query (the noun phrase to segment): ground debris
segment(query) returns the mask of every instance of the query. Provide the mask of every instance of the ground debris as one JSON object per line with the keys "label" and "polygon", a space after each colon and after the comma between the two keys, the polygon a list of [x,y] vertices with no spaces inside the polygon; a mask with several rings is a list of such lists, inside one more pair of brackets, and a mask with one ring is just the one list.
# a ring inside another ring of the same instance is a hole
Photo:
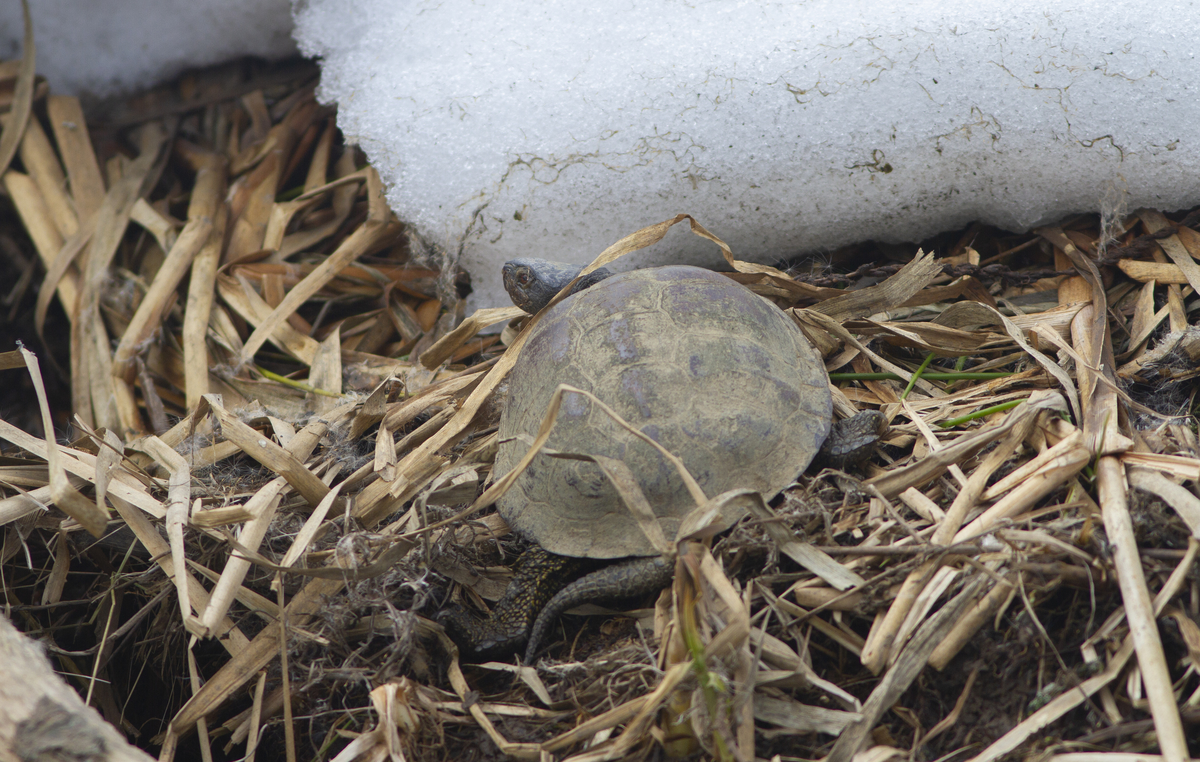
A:
{"label": "ground debris", "polygon": [[489,507],[506,481],[492,471],[504,383],[531,320],[514,307],[463,314],[469,279],[425,249],[386,208],[378,175],[338,135],[331,110],[314,101],[315,70],[291,63],[276,70],[227,66],[94,113],[108,116],[89,133],[80,103],[42,87],[16,88],[30,113],[3,181],[9,203],[0,223],[0,269],[7,278],[0,352],[0,521],[5,607],[16,627],[44,643],[57,668],[111,724],[161,759],[195,755],[423,759],[824,758],[847,762],[860,753],[988,761],[1080,743],[1183,760],[1196,733],[1200,452],[1195,418],[1200,339],[1188,317],[1197,306],[1200,213],[1141,210],[1119,222],[1086,215],[1021,235],[977,225],[908,248],[864,243],[780,270],[738,261],[717,237],[683,214],[610,247],[608,262],[683,223],[721,248],[736,279],[789,314],[826,359],[837,417],[878,409],[891,426],[868,464],[855,473],[815,469],[716,541],[678,544],[674,588],[630,611],[587,607],[562,622],[541,662],[466,664],[437,621],[449,607],[485,608],[502,594],[522,542]]}

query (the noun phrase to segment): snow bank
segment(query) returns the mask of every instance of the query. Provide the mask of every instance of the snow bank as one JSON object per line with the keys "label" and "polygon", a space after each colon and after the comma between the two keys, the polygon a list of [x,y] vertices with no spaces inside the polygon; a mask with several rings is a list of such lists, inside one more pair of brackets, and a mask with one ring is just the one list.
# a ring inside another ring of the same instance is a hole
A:
{"label": "snow bank", "polygon": [[[397,214],[430,239],[461,254],[477,285],[476,306],[502,303],[498,264],[516,255],[546,256],[584,262],[626,233],[686,210],[731,244],[737,256],[767,261],[868,239],[910,241],[976,220],[1019,231],[1123,195],[1128,205],[1173,209],[1200,203],[1200,75],[1192,42],[1200,36],[1200,12],[1195,3],[1163,3],[1152,12],[1128,0],[1100,4],[1051,0],[964,4],[927,0],[884,4],[863,0],[792,3],[650,0],[563,4],[549,0],[308,0],[297,5],[297,37],[303,52],[323,58],[322,98],[337,102],[342,130],[361,144],[390,187],[388,198]],[[658,245],[646,261],[716,261],[715,248],[680,230]]]}

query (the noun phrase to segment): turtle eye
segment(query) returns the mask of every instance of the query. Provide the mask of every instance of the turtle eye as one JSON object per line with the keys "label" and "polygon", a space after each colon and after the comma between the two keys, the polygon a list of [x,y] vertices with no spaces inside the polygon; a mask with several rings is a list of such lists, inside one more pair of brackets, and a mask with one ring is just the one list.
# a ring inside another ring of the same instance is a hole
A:
{"label": "turtle eye", "polygon": [[527,285],[530,281],[530,276],[527,271],[523,271],[518,274],[518,280],[521,285]]}

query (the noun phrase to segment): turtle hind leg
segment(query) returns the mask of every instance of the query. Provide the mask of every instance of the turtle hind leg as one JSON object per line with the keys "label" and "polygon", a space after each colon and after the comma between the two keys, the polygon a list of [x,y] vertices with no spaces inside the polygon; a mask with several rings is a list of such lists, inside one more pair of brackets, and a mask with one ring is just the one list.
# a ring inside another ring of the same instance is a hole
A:
{"label": "turtle hind leg", "polygon": [[502,598],[495,604],[489,617],[481,619],[472,615],[461,607],[455,606],[445,611],[439,618],[451,638],[472,658],[484,658],[501,656],[517,650],[525,641],[537,614],[563,585],[563,580],[584,571],[588,565],[587,560],[556,555],[534,546],[522,554],[516,565],[514,578],[510,582]]}
{"label": "turtle hind leg", "polygon": [[563,612],[580,604],[594,601],[630,598],[658,591],[670,584],[674,573],[674,565],[663,556],[635,558],[605,566],[576,580],[560,590],[540,610],[530,632],[524,656],[524,663],[530,664],[551,627]]}

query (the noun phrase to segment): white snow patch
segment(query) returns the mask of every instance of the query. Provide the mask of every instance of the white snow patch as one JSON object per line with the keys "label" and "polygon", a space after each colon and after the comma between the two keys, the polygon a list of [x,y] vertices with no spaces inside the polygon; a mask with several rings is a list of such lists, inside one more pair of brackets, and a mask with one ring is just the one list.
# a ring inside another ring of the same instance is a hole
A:
{"label": "white snow patch", "polygon": [[[613,0],[603,3],[561,3],[550,0],[303,0],[296,5],[300,50],[323,59],[322,99],[338,102],[340,127],[366,151],[389,186],[388,200],[401,218],[450,251],[459,249],[476,285],[475,306],[503,304],[498,264],[513,256],[540,256],[583,262],[637,228],[689,211],[744,258],[768,261],[871,238],[889,241],[914,240],[976,220],[1018,231],[1079,211],[1097,210],[1105,194],[1122,193],[1128,205],[1175,209],[1200,203],[1200,76],[1193,41],[1200,37],[1200,10],[1193,1],[1161,4],[1152,12],[1129,0],[1101,4],[1055,0],[949,3],[939,0],[769,3],[728,0]],[[684,260],[715,264],[716,248],[684,232],[673,233],[638,263]]]}
{"label": "white snow patch", "polygon": [[[274,60],[297,54],[291,35],[293,25],[289,0],[29,0],[34,27],[37,72],[46,77],[54,93],[102,96],[145,88],[174,76],[186,69],[207,66],[250,54]],[[21,3],[16,0],[0,1],[0,58],[20,58],[23,30]]]}

